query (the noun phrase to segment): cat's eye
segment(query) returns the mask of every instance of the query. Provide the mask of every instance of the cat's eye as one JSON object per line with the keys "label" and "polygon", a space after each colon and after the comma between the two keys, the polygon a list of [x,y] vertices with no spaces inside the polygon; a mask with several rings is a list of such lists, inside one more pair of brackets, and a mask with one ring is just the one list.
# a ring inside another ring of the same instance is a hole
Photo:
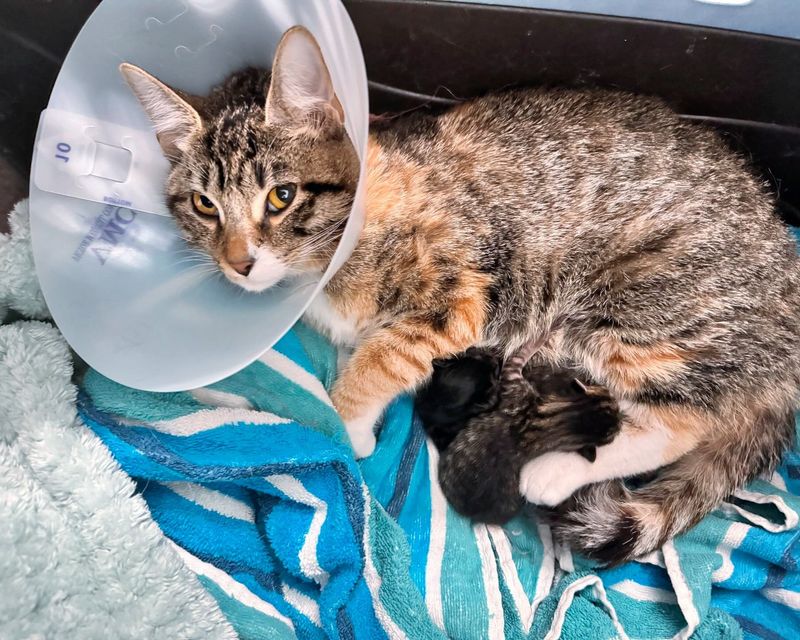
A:
{"label": "cat's eye", "polygon": [[200,214],[206,216],[218,216],[218,210],[215,204],[206,196],[196,192],[192,194],[192,203],[196,211]]}
{"label": "cat's eye", "polygon": [[218,216],[218,211],[217,207],[209,198],[203,194],[196,192],[192,194],[192,203],[197,213],[206,216]]}
{"label": "cat's eye", "polygon": [[295,185],[288,184],[286,185],[280,185],[272,188],[268,194],[266,207],[269,214],[274,215],[278,214],[291,204],[296,194],[296,189]]}

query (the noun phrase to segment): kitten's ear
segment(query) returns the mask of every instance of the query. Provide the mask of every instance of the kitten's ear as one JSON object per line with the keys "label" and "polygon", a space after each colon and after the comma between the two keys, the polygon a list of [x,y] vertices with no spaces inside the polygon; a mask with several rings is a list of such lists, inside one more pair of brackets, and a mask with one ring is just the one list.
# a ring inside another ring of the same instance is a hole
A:
{"label": "kitten's ear", "polygon": [[197,111],[176,92],[142,69],[129,63],[122,63],[119,68],[124,78],[131,88],[155,126],[159,142],[166,155],[171,158],[179,157],[186,148],[191,136],[202,129],[202,121]]}
{"label": "kitten's ear", "polygon": [[340,130],[344,123],[344,111],[340,102],[335,94],[332,81],[318,44],[310,32],[303,27],[297,26],[288,30],[283,36],[276,51],[266,105],[267,124],[291,128],[312,128],[331,131]]}

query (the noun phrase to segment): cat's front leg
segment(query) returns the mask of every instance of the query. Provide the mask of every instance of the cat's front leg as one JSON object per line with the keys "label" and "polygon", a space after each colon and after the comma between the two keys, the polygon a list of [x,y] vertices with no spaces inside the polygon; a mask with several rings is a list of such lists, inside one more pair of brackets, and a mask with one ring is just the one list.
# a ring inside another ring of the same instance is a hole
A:
{"label": "cat's front leg", "polygon": [[433,359],[446,357],[461,352],[479,340],[482,327],[480,315],[452,315],[441,330],[425,319],[412,318],[398,321],[376,330],[361,341],[343,370],[333,389],[332,399],[343,420],[357,457],[362,458],[371,454],[375,446],[374,426],[387,404],[397,395],[415,389],[431,375]]}

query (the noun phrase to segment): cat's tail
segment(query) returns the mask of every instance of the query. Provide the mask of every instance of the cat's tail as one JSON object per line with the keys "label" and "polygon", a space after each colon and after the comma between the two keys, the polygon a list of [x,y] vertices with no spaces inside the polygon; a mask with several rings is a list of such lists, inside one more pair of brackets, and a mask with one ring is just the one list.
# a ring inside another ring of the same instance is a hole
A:
{"label": "cat's tail", "polygon": [[728,433],[701,445],[670,465],[659,470],[653,479],[637,489],[628,488],[621,480],[606,481],[585,487],[560,507],[553,524],[556,535],[569,544],[573,550],[610,565],[615,565],[658,549],[670,538],[688,529],[719,505],[728,496],[761,473],[772,471],[779,464],[782,454],[793,442],[795,429],[793,412],[763,412],[745,433]]}

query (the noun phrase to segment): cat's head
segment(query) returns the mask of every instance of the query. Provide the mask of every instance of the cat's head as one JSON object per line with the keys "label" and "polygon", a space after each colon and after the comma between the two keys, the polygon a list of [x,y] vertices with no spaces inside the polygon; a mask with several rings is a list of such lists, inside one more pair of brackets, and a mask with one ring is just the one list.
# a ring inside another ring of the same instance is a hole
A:
{"label": "cat's head", "polygon": [[355,194],[359,171],[357,155],[344,127],[344,115],[316,40],[303,27],[295,27],[284,34],[276,53],[271,74],[252,69],[236,74],[204,99],[173,90],[143,70],[127,63],[119,68],[155,126],[161,147],[172,164],[166,188],[167,204],[190,244],[208,253],[231,281],[250,291],[262,291],[290,274],[322,271],[326,267],[346,222]]}

